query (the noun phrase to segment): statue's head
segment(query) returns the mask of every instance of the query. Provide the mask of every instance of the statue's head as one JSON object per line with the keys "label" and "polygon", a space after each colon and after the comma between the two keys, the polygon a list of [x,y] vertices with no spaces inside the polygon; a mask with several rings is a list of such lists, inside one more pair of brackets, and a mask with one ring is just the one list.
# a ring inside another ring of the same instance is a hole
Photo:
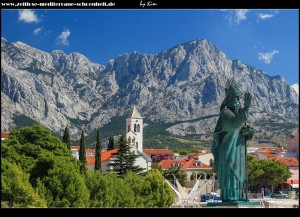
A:
{"label": "statue's head", "polygon": [[226,97],[230,96],[231,95],[236,95],[238,96],[239,94],[237,84],[234,78],[234,77],[232,78],[227,80],[225,87],[225,91]]}
{"label": "statue's head", "polygon": [[241,105],[239,99],[239,94],[237,84],[234,78],[230,79],[228,79],[225,86],[225,90],[226,98],[222,104],[221,107],[221,109],[225,107],[225,106],[231,110],[236,114],[238,114],[241,108]]}

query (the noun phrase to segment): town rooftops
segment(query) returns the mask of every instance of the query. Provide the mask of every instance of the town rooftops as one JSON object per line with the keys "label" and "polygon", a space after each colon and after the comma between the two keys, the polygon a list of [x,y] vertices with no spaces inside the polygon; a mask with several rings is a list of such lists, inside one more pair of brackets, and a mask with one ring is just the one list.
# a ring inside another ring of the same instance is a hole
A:
{"label": "town rooftops", "polygon": [[278,157],[276,160],[276,161],[289,167],[299,167],[299,161],[295,158],[286,158]]}
{"label": "town rooftops", "polygon": [[134,107],[132,113],[130,114],[128,118],[143,119],[139,112],[137,110],[135,106]]}
{"label": "town rooftops", "polygon": [[259,152],[261,153],[262,152],[279,153],[282,152],[282,148],[272,147],[261,147],[263,148],[258,148],[260,149],[256,151]]}
{"label": "town rooftops", "polygon": [[171,151],[167,149],[143,149],[143,153],[150,155],[161,155],[159,154],[166,155],[173,155],[175,154]]}
{"label": "town rooftops", "polygon": [[162,161],[158,163],[158,167],[159,166],[163,169],[168,169],[174,167],[179,166],[183,169],[212,169],[212,167],[203,163],[198,160],[191,158],[193,159],[185,160],[162,160]]}
{"label": "town rooftops", "polygon": [[[101,161],[105,161],[109,160],[112,156],[114,154],[118,152],[119,150],[119,148],[111,150],[110,151],[102,152],[101,153]],[[86,156],[87,161],[87,165],[90,165],[95,163],[95,155],[91,155],[93,156]]]}
{"label": "town rooftops", "polygon": [[4,131],[6,132],[1,132],[1,139],[5,139],[9,138],[10,132],[8,132]]}
{"label": "town rooftops", "polygon": [[105,161],[110,159],[112,155],[118,153],[119,149],[120,148],[117,148],[109,151],[103,152],[101,154],[101,161]]}
{"label": "town rooftops", "polygon": [[278,154],[267,152],[257,152],[260,154],[265,156],[269,159],[273,158],[277,158],[278,156]]}

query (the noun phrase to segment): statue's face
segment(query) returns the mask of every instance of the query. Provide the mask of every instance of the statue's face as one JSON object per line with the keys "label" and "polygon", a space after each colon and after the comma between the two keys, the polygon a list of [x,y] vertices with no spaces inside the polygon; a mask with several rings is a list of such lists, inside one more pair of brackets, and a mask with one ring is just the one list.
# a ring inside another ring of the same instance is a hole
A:
{"label": "statue's face", "polygon": [[238,114],[241,106],[240,103],[239,98],[237,97],[235,97],[231,100],[230,100],[227,106],[228,108],[236,114]]}

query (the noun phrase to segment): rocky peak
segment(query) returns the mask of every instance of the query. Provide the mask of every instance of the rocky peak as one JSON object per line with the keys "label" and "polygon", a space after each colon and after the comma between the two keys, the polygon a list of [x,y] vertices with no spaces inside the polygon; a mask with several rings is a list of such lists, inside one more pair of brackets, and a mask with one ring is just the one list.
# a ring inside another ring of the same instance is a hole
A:
{"label": "rocky peak", "polygon": [[[219,114],[220,105],[225,96],[224,87],[227,79],[235,76],[239,85],[241,97],[247,91],[251,92],[253,97],[251,122],[273,118],[268,114],[279,114],[287,120],[295,120],[299,117],[298,110],[299,106],[298,95],[286,81],[280,76],[269,76],[264,72],[237,60],[232,61],[216,46],[206,40],[195,40],[177,45],[169,49],[156,54],[144,54],[137,52],[119,55],[116,59],[111,59],[105,67],[99,64],[91,62],[88,58],[78,53],[66,54],[62,51],[55,50],[50,54],[31,47],[21,42],[10,44],[5,40],[1,39],[2,66],[1,71],[1,92],[7,97],[2,97],[6,105],[1,113],[3,129],[11,129],[14,125],[14,114],[22,114],[35,120],[55,131],[62,129],[67,125],[72,126],[74,135],[84,127],[90,132],[94,129],[100,127],[109,122],[112,117],[126,115],[133,105],[137,105],[145,118],[154,122],[175,123],[167,130],[174,134],[179,133],[183,135],[189,133],[188,129],[199,134],[210,133],[215,123],[215,115]],[[212,117],[203,122],[202,117]]]}

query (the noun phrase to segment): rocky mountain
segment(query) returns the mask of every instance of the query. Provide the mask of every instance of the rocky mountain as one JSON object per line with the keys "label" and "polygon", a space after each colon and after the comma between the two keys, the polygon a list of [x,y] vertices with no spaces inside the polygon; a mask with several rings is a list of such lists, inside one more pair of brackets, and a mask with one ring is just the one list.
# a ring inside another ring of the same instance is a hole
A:
{"label": "rocky mountain", "polygon": [[299,84],[295,83],[297,84],[293,84],[291,87],[295,90],[298,95],[299,95]]}
{"label": "rocky mountain", "polygon": [[242,99],[245,92],[249,91],[253,94],[250,122],[258,127],[263,127],[260,122],[273,122],[276,118],[294,126],[298,125],[299,109],[298,93],[280,76],[269,76],[264,72],[237,60],[230,60],[222,51],[207,40],[196,40],[181,44],[157,54],[143,54],[136,52],[129,54],[123,54],[112,60],[105,66],[94,63],[81,54],[77,53],[66,54],[57,50],[50,53],[39,50],[21,42],[10,43],[5,39],[1,37],[1,130],[10,130],[18,125],[17,121],[20,116],[34,120],[60,134],[66,125],[71,126],[72,134],[76,135],[84,127],[88,133],[99,127],[109,123],[112,117],[128,115],[135,104],[145,119],[155,123],[168,123],[167,132],[173,135],[204,134],[213,132],[219,112],[219,108],[225,96],[224,87],[227,79],[235,76],[240,88]]}

